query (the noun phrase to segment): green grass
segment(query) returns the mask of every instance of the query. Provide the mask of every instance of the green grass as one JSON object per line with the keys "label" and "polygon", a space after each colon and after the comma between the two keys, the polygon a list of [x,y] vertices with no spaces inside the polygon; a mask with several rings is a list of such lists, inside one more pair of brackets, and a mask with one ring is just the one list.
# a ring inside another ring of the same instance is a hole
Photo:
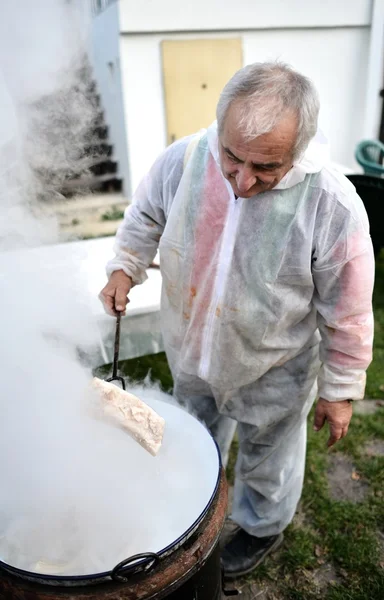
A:
{"label": "green grass", "polygon": [[[384,408],[379,408],[374,415],[354,415],[347,438],[336,445],[336,450],[350,456],[360,477],[369,484],[369,491],[364,501],[359,503],[336,501],[330,497],[327,480],[327,467],[332,451],[326,450],[327,430],[316,433],[312,430],[313,410],[309,418],[307,464],[301,507],[304,519],[294,521],[285,531],[285,543],[280,550],[265,561],[247,581],[257,581],[262,588],[272,583],[274,594],[271,598],[292,600],[384,600],[384,543],[379,540],[378,531],[384,532],[384,456],[368,456],[364,449],[365,443],[384,439]],[[368,370],[366,396],[373,399],[384,398],[384,255],[377,260],[374,300],[375,324],[374,359]],[[120,363],[123,373],[136,382],[146,377],[160,384],[163,389],[169,391],[172,387],[172,380],[165,355],[163,353]],[[228,480],[233,483],[238,441],[234,440],[227,470]],[[332,569],[336,579],[327,583],[319,583],[317,573],[326,567]],[[100,375],[106,374],[110,367],[98,371]]]}
{"label": "green grass", "polygon": [[[140,382],[146,379],[154,383],[158,383],[163,390],[167,392],[171,392],[173,384],[172,377],[165,353],[158,353],[160,354],[144,356],[136,359],[121,361],[119,365],[120,372],[132,382]],[[95,374],[100,377],[103,378],[111,373],[111,365],[107,365],[98,368]]]}
{"label": "green grass", "polygon": [[[384,600],[384,550],[380,543],[377,532],[384,531],[384,457],[367,457],[362,450],[366,440],[384,439],[384,410],[375,416],[355,418],[348,437],[339,446],[337,451],[352,455],[358,474],[369,483],[370,489],[365,501],[357,504],[333,500],[329,493],[326,474],[330,453],[326,448],[327,432],[314,433],[312,427],[308,427],[308,449],[305,482],[301,504],[301,511],[305,516],[304,523],[293,522],[285,531],[285,542],[282,550],[269,558],[250,578],[262,585],[270,581],[277,583],[282,599],[309,600],[320,598],[327,600]],[[324,565],[332,567],[337,582],[319,586],[316,579],[317,571]]]}
{"label": "green grass", "polygon": [[112,206],[109,210],[102,214],[100,218],[101,221],[114,221],[122,219],[124,216],[124,210],[120,209],[116,206]]}

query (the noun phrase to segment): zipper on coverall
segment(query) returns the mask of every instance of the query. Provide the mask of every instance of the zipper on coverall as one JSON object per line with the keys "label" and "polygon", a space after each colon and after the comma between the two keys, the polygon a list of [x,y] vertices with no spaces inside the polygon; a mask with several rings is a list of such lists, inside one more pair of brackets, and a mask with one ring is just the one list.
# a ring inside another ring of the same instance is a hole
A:
{"label": "zipper on coverall", "polygon": [[228,181],[227,184],[231,196],[226,223],[224,229],[219,258],[219,262],[215,278],[214,286],[210,305],[202,339],[200,364],[199,369],[199,377],[203,379],[207,378],[210,366],[212,349],[212,340],[214,325],[214,321],[217,317],[216,312],[223,299],[232,257],[243,199],[241,198],[236,198]]}

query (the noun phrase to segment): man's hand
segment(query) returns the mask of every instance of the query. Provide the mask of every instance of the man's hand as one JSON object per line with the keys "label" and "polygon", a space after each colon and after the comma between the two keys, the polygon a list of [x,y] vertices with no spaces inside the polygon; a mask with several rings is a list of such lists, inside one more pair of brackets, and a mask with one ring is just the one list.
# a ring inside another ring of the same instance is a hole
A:
{"label": "man's hand", "polygon": [[342,438],[346,436],[353,412],[352,403],[347,400],[341,401],[331,402],[321,398],[317,402],[315,409],[314,430],[319,431],[323,426],[326,420],[328,422],[330,431],[330,435],[327,444],[329,448]]}
{"label": "man's hand", "polygon": [[127,276],[123,270],[119,270],[112,273],[106,286],[102,290],[99,295],[99,297],[102,302],[107,313],[113,316],[117,316],[117,312],[121,312],[124,316],[127,303],[129,302],[128,295],[132,287],[132,279],[128,276]]}

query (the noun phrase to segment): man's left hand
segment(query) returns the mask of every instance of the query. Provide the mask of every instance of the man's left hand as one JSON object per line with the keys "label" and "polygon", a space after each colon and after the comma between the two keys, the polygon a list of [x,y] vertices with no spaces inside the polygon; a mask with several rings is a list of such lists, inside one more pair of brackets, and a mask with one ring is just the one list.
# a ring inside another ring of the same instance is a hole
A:
{"label": "man's left hand", "polygon": [[314,430],[319,431],[323,426],[326,420],[328,421],[330,432],[330,436],[326,445],[329,447],[333,446],[339,440],[346,436],[353,412],[352,403],[347,400],[333,402],[320,398],[317,403],[315,409]]}

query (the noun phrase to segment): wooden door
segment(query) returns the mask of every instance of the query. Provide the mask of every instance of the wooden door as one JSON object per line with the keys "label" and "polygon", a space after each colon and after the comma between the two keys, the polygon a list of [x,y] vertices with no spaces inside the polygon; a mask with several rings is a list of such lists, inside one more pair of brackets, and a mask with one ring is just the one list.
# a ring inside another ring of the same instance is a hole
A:
{"label": "wooden door", "polygon": [[167,130],[167,144],[210,125],[216,118],[215,113],[217,101],[224,86],[234,73],[243,66],[241,38],[222,39],[167,40],[162,42],[163,77],[164,83]]}

